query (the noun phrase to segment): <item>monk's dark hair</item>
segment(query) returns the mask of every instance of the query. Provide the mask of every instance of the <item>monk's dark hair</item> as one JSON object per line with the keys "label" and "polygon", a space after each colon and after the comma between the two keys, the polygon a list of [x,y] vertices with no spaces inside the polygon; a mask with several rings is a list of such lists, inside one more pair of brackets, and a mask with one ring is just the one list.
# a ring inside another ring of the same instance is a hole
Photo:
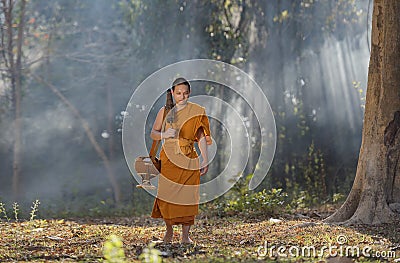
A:
{"label": "monk's dark hair", "polygon": [[172,87],[171,87],[174,92],[175,86],[182,84],[186,85],[188,87],[188,91],[190,92],[190,88],[191,88],[190,84],[185,78],[181,77],[180,77],[176,79],[175,79],[172,84]]}

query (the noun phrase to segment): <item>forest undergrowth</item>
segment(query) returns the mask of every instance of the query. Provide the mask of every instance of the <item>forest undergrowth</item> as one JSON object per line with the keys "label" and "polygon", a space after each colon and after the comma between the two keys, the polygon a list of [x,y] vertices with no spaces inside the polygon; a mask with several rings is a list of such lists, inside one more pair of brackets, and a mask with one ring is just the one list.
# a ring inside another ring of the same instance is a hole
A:
{"label": "forest undergrowth", "polygon": [[209,216],[204,213],[199,215],[192,230],[192,238],[195,244],[185,245],[179,242],[180,227],[176,227],[173,242],[169,244],[161,243],[165,228],[160,220],[153,219],[148,216],[135,217],[71,219],[37,219],[21,221],[9,220],[0,222],[0,262],[54,262],[58,261],[101,262],[179,262],[323,262],[400,262],[400,235],[397,224],[374,226],[345,226],[324,224],[320,218],[313,218],[313,212],[308,215],[293,214],[274,218],[262,216],[240,216],[230,215],[225,217]]}

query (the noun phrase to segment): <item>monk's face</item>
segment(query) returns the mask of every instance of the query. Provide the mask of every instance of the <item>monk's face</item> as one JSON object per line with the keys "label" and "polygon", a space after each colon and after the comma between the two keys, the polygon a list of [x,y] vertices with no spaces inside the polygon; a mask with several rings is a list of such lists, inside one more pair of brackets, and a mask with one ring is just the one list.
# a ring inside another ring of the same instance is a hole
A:
{"label": "monk's face", "polygon": [[184,105],[187,103],[190,93],[188,86],[184,84],[180,84],[176,86],[172,92],[172,94],[177,105]]}

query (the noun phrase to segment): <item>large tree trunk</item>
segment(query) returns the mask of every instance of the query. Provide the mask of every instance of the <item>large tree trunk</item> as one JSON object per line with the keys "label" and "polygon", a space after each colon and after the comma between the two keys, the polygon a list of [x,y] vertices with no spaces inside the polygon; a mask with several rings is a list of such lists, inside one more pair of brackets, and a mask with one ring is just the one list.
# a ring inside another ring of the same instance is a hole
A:
{"label": "large tree trunk", "polygon": [[400,20],[397,16],[400,12],[400,0],[374,0],[374,6],[372,28],[372,46],[368,78],[368,84],[362,142],[356,176],[352,189],[347,199],[340,209],[324,221],[328,222],[343,222],[347,224],[375,224],[388,223],[399,218],[400,194]]}

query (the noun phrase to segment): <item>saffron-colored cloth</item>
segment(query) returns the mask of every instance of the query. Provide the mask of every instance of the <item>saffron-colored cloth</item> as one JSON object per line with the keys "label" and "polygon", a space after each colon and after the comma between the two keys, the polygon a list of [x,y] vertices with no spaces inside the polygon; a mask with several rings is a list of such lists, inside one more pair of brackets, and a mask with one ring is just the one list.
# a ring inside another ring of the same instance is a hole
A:
{"label": "saffron-colored cloth", "polygon": [[205,134],[207,144],[212,144],[209,121],[204,108],[197,104],[189,102],[184,108],[175,113],[174,123],[165,123],[164,131],[170,128],[177,129],[178,137],[165,139],[160,154],[161,164],[161,172],[158,182],[158,189],[152,212],[151,217],[156,218],[163,218],[168,224],[175,225],[179,224],[188,225],[193,225],[195,216],[198,214],[200,170],[199,156],[193,144],[200,140],[197,136],[199,129],[202,129],[204,136]]}

